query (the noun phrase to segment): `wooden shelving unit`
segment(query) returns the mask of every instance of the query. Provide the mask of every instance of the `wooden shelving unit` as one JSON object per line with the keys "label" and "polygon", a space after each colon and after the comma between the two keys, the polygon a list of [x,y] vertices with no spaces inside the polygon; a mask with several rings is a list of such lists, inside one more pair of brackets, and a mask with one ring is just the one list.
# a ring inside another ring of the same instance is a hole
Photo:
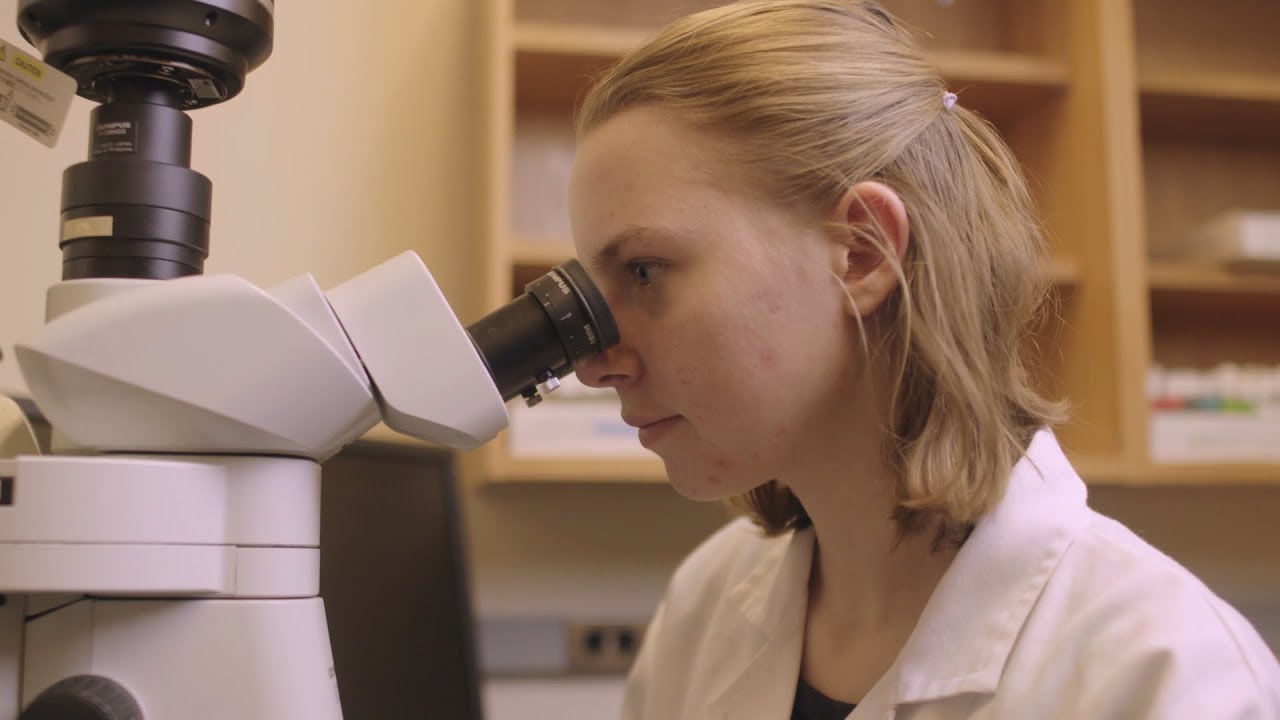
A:
{"label": "wooden shelving unit", "polygon": [[1275,141],[1280,123],[1280,77],[1259,73],[1194,70],[1155,70],[1140,76],[1140,93],[1144,132],[1150,137],[1158,137],[1251,143]]}
{"label": "wooden shelving unit", "polygon": [[[524,109],[562,109],[573,106],[585,91],[592,77],[602,69],[643,43],[652,33],[646,30],[577,24],[526,21],[516,23],[513,32],[516,72],[516,105]],[[1066,89],[1069,77],[1065,63],[1058,59],[1033,54],[971,50],[944,50],[935,53],[934,60],[940,72],[957,91],[965,102],[997,122]]]}
{"label": "wooden shelving unit", "polygon": [[[1027,171],[1053,245],[1053,261],[1045,268],[1057,290],[1057,315],[1040,328],[1042,384],[1075,405],[1075,420],[1058,433],[1086,480],[1111,484],[1280,483],[1280,466],[1157,466],[1148,459],[1145,378],[1149,363],[1192,356],[1199,362],[1228,359],[1242,345],[1249,357],[1280,361],[1280,339],[1245,343],[1260,321],[1280,323],[1280,279],[1202,266],[1148,261],[1148,245],[1217,211],[1230,199],[1280,209],[1280,53],[1274,53],[1271,31],[1280,25],[1280,4],[1269,0],[1221,0],[1209,18],[1193,0],[975,0],[959,4],[892,0],[882,3],[900,19],[924,31],[931,58],[963,105],[987,115],[1008,139]],[[572,114],[594,75],[640,44],[672,17],[722,3],[717,0],[487,0],[491,94],[486,116],[491,144],[487,167],[486,292],[490,308],[504,303],[528,281],[574,254],[559,195],[573,152]],[[502,439],[483,448],[479,479],[488,482],[649,482],[663,479],[659,460],[525,459],[511,457]],[[1237,320],[1214,322],[1212,312],[1235,313]]]}
{"label": "wooden shelving unit", "polygon": [[[1273,32],[1280,20],[1280,4],[1266,0],[1222,0],[1207,14],[1202,5],[1186,0],[1133,0],[1145,190],[1145,226],[1153,257],[1146,274],[1151,316],[1151,360],[1167,367],[1211,367],[1222,362],[1280,364],[1280,293],[1280,273],[1256,269],[1244,270],[1166,258],[1179,236],[1221,212],[1232,209],[1280,210],[1280,53],[1275,53]],[[1136,476],[1147,484],[1280,484],[1280,465],[1243,464],[1165,465],[1150,463]]]}

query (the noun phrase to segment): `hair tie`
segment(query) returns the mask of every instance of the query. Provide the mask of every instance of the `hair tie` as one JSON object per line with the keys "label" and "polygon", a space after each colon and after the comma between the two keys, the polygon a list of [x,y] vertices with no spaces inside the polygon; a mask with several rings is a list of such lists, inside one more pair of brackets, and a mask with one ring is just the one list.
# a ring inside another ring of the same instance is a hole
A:
{"label": "hair tie", "polygon": [[946,92],[943,97],[943,102],[945,110],[950,111],[957,100],[957,95],[952,92]]}

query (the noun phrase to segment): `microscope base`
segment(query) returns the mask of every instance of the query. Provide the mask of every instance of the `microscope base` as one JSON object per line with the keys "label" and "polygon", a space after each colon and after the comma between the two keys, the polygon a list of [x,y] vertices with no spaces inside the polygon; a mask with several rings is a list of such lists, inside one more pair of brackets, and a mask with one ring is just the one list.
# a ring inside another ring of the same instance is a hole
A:
{"label": "microscope base", "polygon": [[115,600],[86,598],[27,621],[22,703],[28,706],[43,690],[72,675],[99,675],[117,682],[132,694],[146,718],[182,718],[190,720],[341,720],[342,716],[323,603],[319,598],[280,600]]}

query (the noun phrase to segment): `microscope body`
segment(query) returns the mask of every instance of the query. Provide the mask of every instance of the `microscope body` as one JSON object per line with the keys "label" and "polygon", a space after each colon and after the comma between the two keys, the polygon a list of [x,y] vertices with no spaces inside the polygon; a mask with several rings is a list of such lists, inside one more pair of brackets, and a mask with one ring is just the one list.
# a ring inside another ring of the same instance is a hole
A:
{"label": "microscope body", "polygon": [[[122,708],[97,720],[141,718],[339,720],[342,716],[319,583],[320,463],[385,418],[393,428],[452,447],[474,447],[506,426],[506,408],[473,344],[418,257],[408,252],[324,294],[307,274],[264,292],[235,276],[196,276],[163,282],[67,281],[51,289],[49,324],[16,349],[33,400],[55,429],[55,453],[0,459],[0,477],[8,478],[10,504],[0,507],[0,587],[9,599],[0,610],[0,720],[60,718],[88,678],[96,679],[95,698],[116,697]],[[427,362],[402,383],[395,376],[406,359]],[[384,378],[391,395],[384,395],[371,378]],[[349,337],[362,339],[359,357]]]}
{"label": "microscope body", "polygon": [[[199,459],[24,457],[14,462],[20,487],[35,494],[80,493],[90,486],[111,490],[108,502],[98,502],[90,517],[107,519],[93,527],[34,535],[44,542],[0,542],[1,584],[36,594],[14,597],[3,609],[1,655],[14,660],[20,676],[4,678],[5,718],[74,720],[67,707],[91,701],[112,707],[86,717],[119,720],[142,718],[316,718],[338,720],[342,717],[322,600],[317,595],[319,565],[316,515],[307,509],[319,501],[319,468],[309,461],[265,458],[215,463]],[[279,512],[255,537],[234,506],[268,498],[291,504],[291,513]],[[134,519],[163,517],[169,528],[128,526],[115,521],[131,514]],[[70,517],[80,503],[52,497],[62,513],[25,513],[45,518]],[[81,493],[80,500],[100,501],[105,492]],[[50,593],[74,589],[89,595]],[[140,505],[150,512],[126,511]],[[265,547],[264,542],[291,543]]]}

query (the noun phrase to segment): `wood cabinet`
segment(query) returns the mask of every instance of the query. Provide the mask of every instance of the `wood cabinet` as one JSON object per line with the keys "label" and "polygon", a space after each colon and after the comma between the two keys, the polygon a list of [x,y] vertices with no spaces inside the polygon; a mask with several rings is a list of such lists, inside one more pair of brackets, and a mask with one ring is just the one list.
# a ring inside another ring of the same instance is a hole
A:
{"label": "wood cabinet", "polygon": [[[1149,234],[1173,233],[1237,202],[1258,209],[1280,209],[1280,60],[1271,34],[1280,24],[1280,5],[1271,0],[1219,0],[1212,13],[1190,0],[888,0],[883,3],[898,18],[926,32],[925,46],[961,103],[986,115],[999,128],[1024,165],[1052,243],[1056,313],[1038,329],[1040,380],[1049,392],[1074,403],[1073,419],[1058,435],[1088,481],[1113,483],[1278,482],[1280,468],[1267,466],[1158,467],[1147,456],[1146,373],[1152,360],[1206,365],[1227,360],[1280,361],[1280,278],[1242,276],[1216,268],[1149,261]],[[573,155],[573,111],[593,76],[671,19],[721,2],[688,0],[486,0],[487,78],[485,185],[485,309],[497,308],[522,291],[525,283],[573,254],[566,213],[566,186]],[[658,460],[516,459],[502,438],[481,450],[480,475],[486,481],[643,481],[663,478]]]}
{"label": "wood cabinet", "polygon": [[[1280,275],[1233,272],[1215,267],[1159,259],[1158,246],[1228,209],[1280,211],[1280,53],[1275,42],[1275,30],[1280,27],[1280,4],[1270,0],[1223,0],[1210,9],[1188,0],[1133,0],[1138,99],[1141,112],[1140,143],[1145,194],[1143,207],[1148,239],[1155,258],[1147,264],[1152,360],[1163,365],[1206,368],[1225,361],[1280,365]],[[1233,465],[1153,469],[1154,478],[1176,482],[1280,482],[1280,467],[1265,465]]]}

